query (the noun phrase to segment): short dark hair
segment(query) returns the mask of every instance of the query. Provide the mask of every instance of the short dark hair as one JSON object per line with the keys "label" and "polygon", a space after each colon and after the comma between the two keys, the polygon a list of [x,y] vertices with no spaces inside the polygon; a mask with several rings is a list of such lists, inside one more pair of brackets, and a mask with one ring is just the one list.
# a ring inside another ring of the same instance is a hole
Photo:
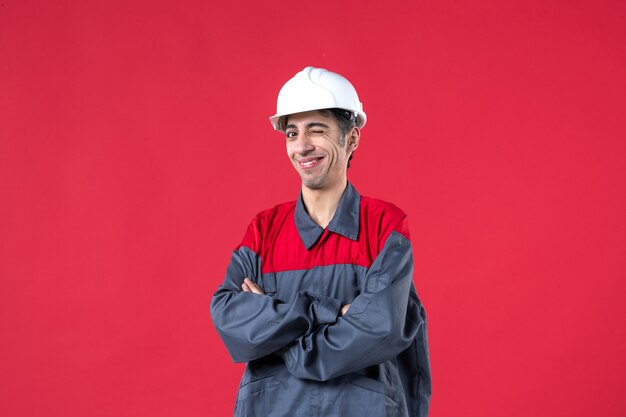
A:
{"label": "short dark hair", "polygon": [[[339,127],[341,134],[339,142],[340,147],[344,147],[346,143],[346,137],[352,128],[356,126],[356,117],[354,113],[340,108],[331,108],[327,109],[323,109],[317,110],[325,116],[333,118]],[[277,125],[279,130],[285,131],[288,119],[288,115],[279,118]],[[347,168],[350,168],[350,161],[352,160],[354,153],[352,153],[349,158]]]}

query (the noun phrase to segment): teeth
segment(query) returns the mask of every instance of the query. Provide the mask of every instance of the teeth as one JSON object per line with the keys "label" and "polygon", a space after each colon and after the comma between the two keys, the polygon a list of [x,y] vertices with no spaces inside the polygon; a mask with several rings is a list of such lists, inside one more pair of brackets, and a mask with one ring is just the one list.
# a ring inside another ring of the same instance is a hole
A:
{"label": "teeth", "polygon": [[317,160],[313,160],[306,162],[302,162],[301,165],[308,166],[309,166],[315,162]]}

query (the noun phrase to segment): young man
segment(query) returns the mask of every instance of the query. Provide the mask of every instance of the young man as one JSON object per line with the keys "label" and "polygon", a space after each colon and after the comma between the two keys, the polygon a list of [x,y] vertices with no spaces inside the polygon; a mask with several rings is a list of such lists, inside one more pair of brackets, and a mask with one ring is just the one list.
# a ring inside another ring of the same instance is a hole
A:
{"label": "young man", "polygon": [[354,87],[342,75],[307,66],[284,85],[278,96],[277,114],[270,119],[275,129],[285,134],[288,157],[303,181],[299,199],[261,212],[251,222],[241,244],[234,251],[223,283],[214,295],[211,305],[212,319],[234,361],[247,363],[236,401],[235,416],[388,417],[428,416],[431,384],[425,313],[412,283],[413,263],[406,216],[400,209],[389,203],[361,196],[347,180],[347,170],[353,154],[359,145],[361,130],[367,119]]}

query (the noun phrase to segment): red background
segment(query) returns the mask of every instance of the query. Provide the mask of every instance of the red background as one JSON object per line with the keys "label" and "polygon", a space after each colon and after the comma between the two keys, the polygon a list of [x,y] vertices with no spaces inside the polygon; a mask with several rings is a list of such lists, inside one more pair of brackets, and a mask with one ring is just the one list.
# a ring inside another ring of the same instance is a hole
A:
{"label": "red background", "polygon": [[357,87],[369,119],[348,176],[362,194],[392,201],[409,213],[416,265],[416,286],[428,310],[434,386],[431,416],[626,416],[626,316],[623,305],[626,283],[626,4],[622,1],[274,1],[0,1],[0,416],[230,416],[242,367],[231,363],[209,319],[209,298],[222,279],[232,248],[239,243],[249,219],[260,210],[297,196],[299,182],[285,156],[284,140],[268,123],[281,84],[306,65],[322,66],[345,75]]}

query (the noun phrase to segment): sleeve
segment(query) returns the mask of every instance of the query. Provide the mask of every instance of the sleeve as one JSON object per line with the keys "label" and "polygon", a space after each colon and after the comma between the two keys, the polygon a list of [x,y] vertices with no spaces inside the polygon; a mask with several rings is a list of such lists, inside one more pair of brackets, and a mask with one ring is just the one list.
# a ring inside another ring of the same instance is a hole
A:
{"label": "sleeve", "polygon": [[421,326],[425,325],[421,311],[422,307],[416,297],[410,297],[412,286],[413,263],[411,246],[407,236],[392,230],[381,251],[367,272],[364,291],[356,297],[346,314],[335,322],[319,326],[303,336],[280,352],[290,373],[297,377],[302,378],[323,381],[392,359],[409,347],[416,337]]}
{"label": "sleeve", "polygon": [[[289,302],[284,302],[274,297],[243,292],[241,286],[245,277],[250,278],[262,287],[261,278],[261,259],[253,249],[247,246],[241,246],[233,251],[224,281],[213,296],[211,303],[211,316],[214,324],[234,362],[248,362],[275,352],[317,326],[336,321],[341,305],[340,300],[303,291],[299,293]],[[260,235],[253,221],[243,241],[250,246],[258,246]]]}

